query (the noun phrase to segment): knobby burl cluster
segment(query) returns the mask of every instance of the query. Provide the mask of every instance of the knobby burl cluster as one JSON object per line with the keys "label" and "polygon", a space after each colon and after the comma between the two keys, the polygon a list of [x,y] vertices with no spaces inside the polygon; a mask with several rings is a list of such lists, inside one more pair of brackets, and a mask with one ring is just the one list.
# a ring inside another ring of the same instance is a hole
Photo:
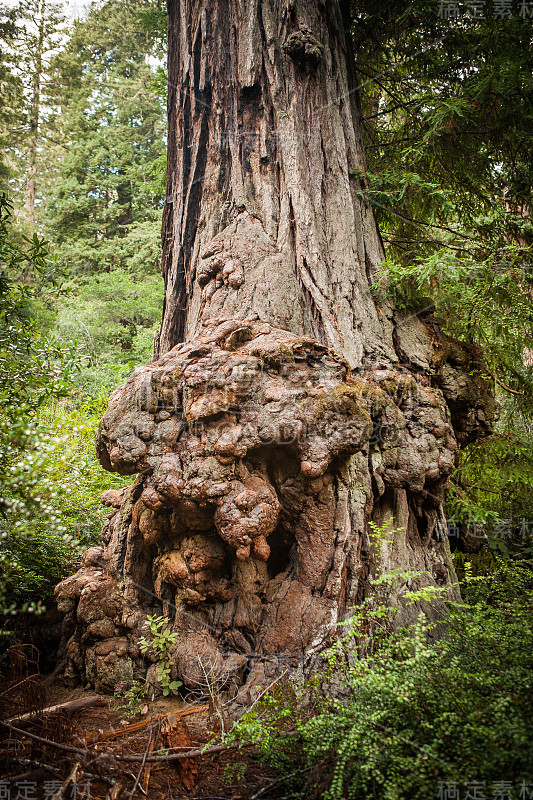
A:
{"label": "knobby burl cluster", "polygon": [[[137,644],[147,612],[164,610],[180,633],[175,650],[174,675],[189,686],[199,685],[199,657],[204,654],[212,672],[234,677],[237,684],[262,678],[249,666],[250,654],[287,653],[296,658],[317,641],[317,631],[329,632],[357,590],[365,525],[375,504],[386,491],[402,490],[435,510],[428,536],[437,539],[445,482],[455,463],[458,447],[447,402],[426,376],[382,368],[355,377],[341,358],[310,338],[274,328],[257,320],[206,321],[201,336],[173,348],[155,363],[139,368],[112,395],[97,435],[97,454],[105,469],[137,477],[128,490],[106,492],[102,501],[112,509],[102,535],[104,547],[88,550],[80,571],[57,587],[58,603],[66,613],[66,676],[86,680],[102,690],[113,688],[133,675],[147,672]],[[345,465],[357,453],[356,486],[349,488]],[[345,495],[356,492],[348,513]],[[338,548],[343,534],[348,543]]]}

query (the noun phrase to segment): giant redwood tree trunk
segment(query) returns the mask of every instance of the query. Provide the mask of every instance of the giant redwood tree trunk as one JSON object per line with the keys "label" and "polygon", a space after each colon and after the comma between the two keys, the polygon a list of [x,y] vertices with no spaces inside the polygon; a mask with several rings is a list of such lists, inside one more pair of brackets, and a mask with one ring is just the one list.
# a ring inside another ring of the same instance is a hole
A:
{"label": "giant redwood tree trunk", "polygon": [[[339,4],[334,2],[206,2],[170,3],[169,108],[169,194],[164,221],[164,267],[167,294],[159,347],[161,353],[200,332],[203,319],[259,317],[282,329],[315,337],[357,367],[368,357],[389,363],[394,359],[390,324],[385,330],[368,290],[370,278],[382,258],[382,247],[371,211],[358,193],[357,171],[365,166],[355,86],[348,69],[350,61]],[[237,260],[233,273],[222,261],[226,256]]]}
{"label": "giant redwood tree trunk", "polygon": [[[112,507],[103,535],[104,549],[91,548],[80,571],[57,589],[61,606],[69,613],[68,674],[104,689],[147,667],[137,648],[146,613],[163,611],[179,634],[174,651],[174,676],[193,689],[209,681],[237,686],[236,703],[247,703],[254,687],[266,685],[285,669],[308,673],[351,609],[367,595],[375,566],[419,570],[418,583],[450,587],[453,578],[442,507],[447,479],[456,461],[459,446],[489,431],[495,406],[479,371],[478,353],[443,336],[431,320],[399,316],[389,303],[375,301],[369,287],[384,255],[379,234],[357,176],[365,165],[353,64],[340,4],[330,0],[169,0],[169,149],[168,192],[163,224],[165,303],[156,362],[139,369],[112,396],[98,433],[98,454],[105,468],[137,476],[127,492],[106,494],[104,501]],[[369,542],[368,523],[391,521],[395,539],[376,554]]]}

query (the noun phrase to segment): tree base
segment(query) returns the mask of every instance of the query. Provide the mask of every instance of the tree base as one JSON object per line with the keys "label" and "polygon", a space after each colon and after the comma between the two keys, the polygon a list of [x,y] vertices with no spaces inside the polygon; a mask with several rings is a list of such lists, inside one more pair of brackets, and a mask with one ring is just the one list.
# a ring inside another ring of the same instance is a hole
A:
{"label": "tree base", "polygon": [[[97,437],[98,457],[107,469],[137,476],[128,490],[104,493],[103,502],[112,508],[102,534],[103,547],[87,550],[80,571],[57,586],[58,606],[77,623],[67,646],[66,678],[91,684],[99,691],[113,691],[137,677],[147,677],[156,685],[155,668],[140,654],[139,641],[148,613],[164,614],[179,635],[173,647],[172,677],[191,690],[232,688],[236,705],[248,704],[255,694],[286,671],[308,677],[353,607],[372,591],[370,581],[376,567],[418,571],[413,584],[452,588],[454,578],[442,505],[448,477],[457,462],[459,442],[489,429],[495,406],[483,380],[457,363],[467,350],[449,341],[424,357],[431,361],[431,371],[415,373],[406,369],[377,369],[354,375],[344,360],[313,339],[277,329],[262,321],[233,319],[205,323],[201,336],[173,348],[155,363],[136,370],[125,384],[113,393]],[[368,521],[393,524],[394,538],[377,552],[368,538]]]}

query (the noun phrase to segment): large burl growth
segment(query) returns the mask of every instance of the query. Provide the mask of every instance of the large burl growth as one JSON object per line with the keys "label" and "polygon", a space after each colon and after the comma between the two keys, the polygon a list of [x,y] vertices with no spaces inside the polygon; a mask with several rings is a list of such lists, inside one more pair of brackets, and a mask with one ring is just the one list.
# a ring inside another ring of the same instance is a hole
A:
{"label": "large burl growth", "polygon": [[[89,549],[82,570],[58,586],[59,606],[76,618],[77,626],[68,644],[68,675],[84,678],[101,690],[111,690],[132,674],[143,675],[147,668],[137,644],[147,612],[163,610],[179,634],[174,653],[174,674],[189,688],[201,687],[207,678],[219,684],[245,685],[237,698],[247,703],[251,691],[289,667],[310,670],[317,655],[336,634],[336,625],[365,594],[372,561],[366,529],[370,517],[379,522],[392,515],[399,530],[389,552],[384,554],[390,565],[423,570],[422,582],[446,585],[451,579],[442,506],[446,480],[455,463],[458,443],[443,392],[424,375],[385,368],[354,375],[344,360],[312,339],[278,329],[256,319],[206,323],[197,339],[177,346],[153,364],[136,370],[126,384],[114,392],[98,432],[97,455],[106,469],[139,476],[125,492],[107,492],[102,500],[112,508],[103,536],[104,549]],[[453,366],[434,363],[436,379],[449,389]],[[479,414],[457,430],[460,436],[472,436],[472,422],[484,426]],[[459,380],[464,395],[473,387]]]}
{"label": "large burl growth", "polygon": [[[101,548],[90,548],[78,573],[58,586],[58,603],[65,612],[66,676],[111,691],[134,675],[155,681],[156,667],[138,651],[147,613],[165,614],[177,634],[172,663],[173,677],[193,689],[209,681],[232,688],[237,706],[285,670],[309,674],[353,607],[371,591],[370,578],[377,565],[421,572],[417,582],[450,587],[452,578],[443,507],[447,479],[457,460],[459,446],[490,432],[495,408],[476,350],[446,338],[427,314],[402,318],[385,297],[379,303],[370,289],[385,253],[359,175],[366,170],[353,63],[340,3],[329,0],[181,0],[169,0],[169,107],[167,196],[163,218],[164,313],[157,345],[158,360],[139,369],[112,396],[97,437],[98,457],[105,468],[136,477],[127,491],[106,493],[103,500],[111,508]],[[394,540],[375,553],[367,535],[370,520],[395,526]]]}

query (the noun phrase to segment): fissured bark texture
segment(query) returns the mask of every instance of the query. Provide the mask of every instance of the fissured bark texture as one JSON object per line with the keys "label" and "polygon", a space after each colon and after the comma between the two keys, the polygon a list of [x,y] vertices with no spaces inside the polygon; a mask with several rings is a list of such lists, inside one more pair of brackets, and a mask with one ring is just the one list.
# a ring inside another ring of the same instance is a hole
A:
{"label": "fissured bark texture", "polygon": [[[418,570],[412,584],[450,587],[453,578],[442,508],[447,479],[457,460],[459,446],[491,431],[495,408],[477,350],[444,337],[430,318],[400,317],[388,303],[377,304],[369,287],[383,257],[380,238],[357,176],[365,167],[354,78],[339,5],[331,0],[221,0],[169,1],[169,185],[163,223],[165,306],[155,362],[137,370],[112,396],[97,437],[98,457],[105,468],[137,477],[127,491],[106,493],[102,501],[112,509],[102,535],[103,547],[88,550],[80,571],[57,587],[59,607],[70,615],[66,675],[111,690],[148,670],[137,643],[147,614],[163,612],[178,635],[173,652],[173,676],[192,689],[233,685],[237,706],[288,668],[308,675],[352,608],[369,593],[369,580],[375,568]],[[394,537],[376,553],[368,537],[368,521],[393,524]]]}
{"label": "fissured bark texture", "polygon": [[366,169],[355,85],[349,70],[350,55],[338,2],[288,2],[284,0],[225,0],[169,2],[169,145],[168,194],[163,223],[163,267],[166,288],[164,317],[159,340],[160,355],[182,340],[197,335],[203,318],[248,318],[254,313],[280,328],[310,335],[346,357],[352,366],[359,366],[365,357],[394,359],[390,324],[385,329],[367,287],[382,258],[382,247],[371,210],[361,195],[357,171]]}

